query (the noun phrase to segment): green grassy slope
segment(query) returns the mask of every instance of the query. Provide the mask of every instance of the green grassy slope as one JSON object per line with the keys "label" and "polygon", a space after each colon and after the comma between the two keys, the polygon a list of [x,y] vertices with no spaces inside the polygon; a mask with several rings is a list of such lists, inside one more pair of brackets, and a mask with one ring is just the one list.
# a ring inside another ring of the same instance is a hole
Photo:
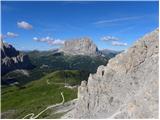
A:
{"label": "green grassy slope", "polygon": [[[69,84],[70,85],[78,85],[82,82],[81,81],[86,79],[88,75],[86,72],[75,70],[60,70],[62,71],[57,71],[50,74],[44,77],[44,79],[45,79],[52,83],[52,82],[55,83],[53,82],[58,83],[65,83],[65,82]],[[54,78],[54,82],[53,80]]]}
{"label": "green grassy slope", "polygon": [[[28,114],[32,112],[36,114],[48,106],[53,104],[61,102],[62,98],[61,97],[60,92],[63,92],[64,93],[65,101],[68,101],[73,99],[77,97],[77,89],[69,89],[64,87],[64,82],[66,78],[66,84],[76,85],[74,84],[79,84],[82,79],[83,81],[83,77],[81,72],[74,70],[67,70],[65,71],[57,71],[47,75],[39,80],[30,82],[23,87],[18,87],[14,86],[5,88],[2,88],[2,112],[2,116],[3,118],[3,113],[9,111],[13,110],[16,111],[12,114],[8,114],[7,117],[8,118],[21,118]],[[41,117],[40,115],[41,118],[46,117],[49,113],[49,111],[46,111]]]}

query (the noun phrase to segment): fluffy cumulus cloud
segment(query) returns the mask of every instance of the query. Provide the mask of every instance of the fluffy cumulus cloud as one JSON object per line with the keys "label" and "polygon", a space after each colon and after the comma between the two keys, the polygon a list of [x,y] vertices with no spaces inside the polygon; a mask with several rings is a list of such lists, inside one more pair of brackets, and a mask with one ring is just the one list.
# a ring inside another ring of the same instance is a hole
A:
{"label": "fluffy cumulus cloud", "polygon": [[33,40],[38,42],[42,42],[46,43],[50,45],[63,45],[64,44],[64,40],[58,39],[54,39],[48,36],[44,38],[40,38],[34,37]]}
{"label": "fluffy cumulus cloud", "polygon": [[127,46],[127,43],[120,42],[114,41],[112,43],[113,46]]}
{"label": "fluffy cumulus cloud", "polygon": [[34,27],[32,25],[24,21],[20,21],[22,22],[17,22],[17,26],[20,28],[28,30],[32,29]]}
{"label": "fluffy cumulus cloud", "polygon": [[14,38],[18,36],[18,34],[11,32],[7,32],[6,37],[13,38]]}
{"label": "fluffy cumulus cloud", "polygon": [[119,38],[111,36],[105,36],[101,38],[101,40],[106,41],[115,41],[119,40]]}
{"label": "fluffy cumulus cloud", "polygon": [[11,38],[15,38],[19,36],[18,34],[11,32],[7,32],[6,34],[2,34],[0,35],[0,39]]}

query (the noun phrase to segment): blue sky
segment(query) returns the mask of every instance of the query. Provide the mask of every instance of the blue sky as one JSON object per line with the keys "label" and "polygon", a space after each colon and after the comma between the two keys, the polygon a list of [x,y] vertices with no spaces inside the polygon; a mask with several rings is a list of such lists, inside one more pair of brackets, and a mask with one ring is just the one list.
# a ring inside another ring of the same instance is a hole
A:
{"label": "blue sky", "polygon": [[9,43],[13,45],[18,49],[23,50],[31,50],[35,49],[42,50],[47,50],[56,48],[63,44],[64,41],[74,38],[85,37],[90,37],[100,50],[105,48],[116,50],[122,50],[127,48],[131,46],[134,42],[136,40],[141,37],[146,33],[151,31],[158,27],[158,1],[156,2],[99,2],[56,2],[52,1],[44,2],[38,2],[30,1],[26,2],[22,1],[9,2],[10,1],[6,2],[2,2],[2,19],[2,34],[4,37],[4,41]]}

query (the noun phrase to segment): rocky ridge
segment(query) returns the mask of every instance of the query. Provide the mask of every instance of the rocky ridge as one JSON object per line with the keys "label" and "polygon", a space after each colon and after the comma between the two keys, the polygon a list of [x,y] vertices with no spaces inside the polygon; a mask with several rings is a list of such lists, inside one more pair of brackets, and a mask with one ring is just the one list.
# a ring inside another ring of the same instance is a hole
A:
{"label": "rocky ridge", "polygon": [[15,49],[12,45],[5,43],[3,43],[2,39],[1,41],[1,73],[2,75],[7,73],[13,70],[20,69],[32,69],[34,67],[31,63],[28,56],[21,53]]}
{"label": "rocky ridge", "polygon": [[74,109],[66,114],[61,118],[122,118],[158,118],[159,111],[158,110],[158,105],[159,101],[158,96],[159,85],[158,79],[159,43],[158,45],[159,33],[159,29],[158,29],[146,35],[138,40],[132,47],[125,51],[119,54],[114,58],[109,60],[108,64],[105,66],[99,66],[96,73],[89,76],[88,81],[83,81],[80,86],[78,90],[78,101]]}

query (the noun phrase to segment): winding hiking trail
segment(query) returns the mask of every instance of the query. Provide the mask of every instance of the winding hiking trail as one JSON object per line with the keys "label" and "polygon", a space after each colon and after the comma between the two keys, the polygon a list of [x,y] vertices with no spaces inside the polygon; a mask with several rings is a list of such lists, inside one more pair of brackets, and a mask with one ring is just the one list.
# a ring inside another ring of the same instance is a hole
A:
{"label": "winding hiking trail", "polygon": [[51,108],[53,108],[64,104],[65,100],[64,97],[63,92],[61,92],[62,100],[62,102],[57,104],[48,106],[47,108],[43,110],[39,113],[36,115],[33,113],[28,114],[24,117],[21,119],[28,119],[26,118],[30,116],[30,119],[36,119],[37,118],[43,113],[47,110]]}

